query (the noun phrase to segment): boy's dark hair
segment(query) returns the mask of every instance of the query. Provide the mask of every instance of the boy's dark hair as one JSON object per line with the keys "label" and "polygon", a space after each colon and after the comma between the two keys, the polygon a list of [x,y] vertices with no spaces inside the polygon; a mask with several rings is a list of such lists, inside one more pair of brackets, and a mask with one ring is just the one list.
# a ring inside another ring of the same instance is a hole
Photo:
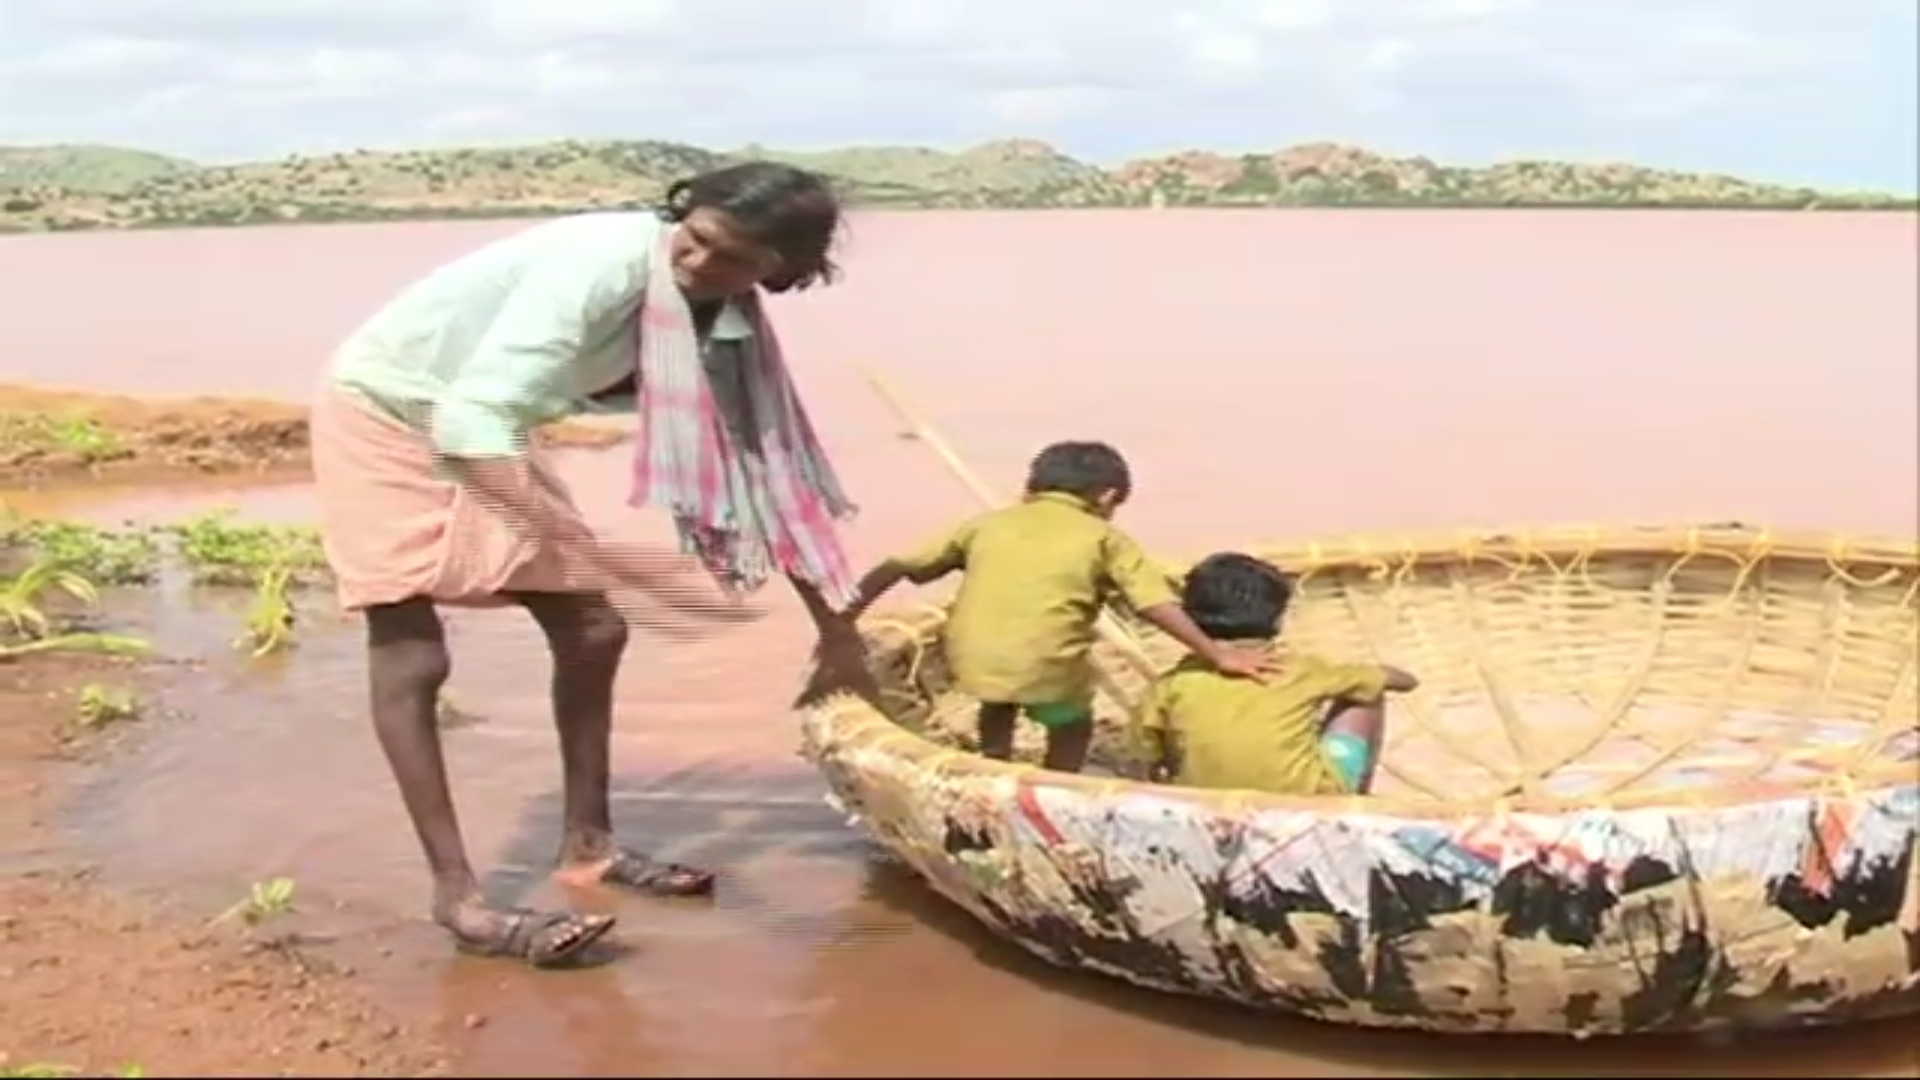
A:
{"label": "boy's dark hair", "polygon": [[1041,450],[1030,463],[1026,487],[1027,494],[1059,492],[1090,500],[1107,491],[1114,491],[1122,501],[1131,494],[1131,475],[1127,462],[1117,450],[1102,442],[1086,441],[1066,441],[1052,444]]}
{"label": "boy's dark hair", "polygon": [[1276,636],[1294,594],[1294,584],[1289,575],[1273,565],[1241,552],[1222,552],[1207,556],[1188,571],[1183,585],[1181,603],[1190,620],[1209,637],[1218,640],[1270,638]]}

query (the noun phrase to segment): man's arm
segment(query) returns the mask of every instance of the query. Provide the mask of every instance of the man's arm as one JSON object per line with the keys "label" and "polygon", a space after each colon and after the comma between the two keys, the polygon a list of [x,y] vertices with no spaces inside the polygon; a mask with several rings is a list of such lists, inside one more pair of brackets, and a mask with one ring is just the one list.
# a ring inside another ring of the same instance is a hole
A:
{"label": "man's arm", "polygon": [[574,527],[553,500],[545,497],[528,464],[528,440],[547,403],[565,394],[571,367],[578,362],[588,324],[632,299],[637,263],[646,263],[652,244],[639,251],[629,250],[627,237],[616,243],[556,245],[528,256],[532,260],[489,322],[487,330],[455,376],[431,404],[427,431],[438,461],[483,504],[531,543],[593,545],[592,535]]}
{"label": "man's arm", "polygon": [[[788,580],[817,628],[823,628],[840,623],[844,617],[834,611],[817,586],[796,576],[789,575]],[[852,618],[850,609],[846,618]]]}

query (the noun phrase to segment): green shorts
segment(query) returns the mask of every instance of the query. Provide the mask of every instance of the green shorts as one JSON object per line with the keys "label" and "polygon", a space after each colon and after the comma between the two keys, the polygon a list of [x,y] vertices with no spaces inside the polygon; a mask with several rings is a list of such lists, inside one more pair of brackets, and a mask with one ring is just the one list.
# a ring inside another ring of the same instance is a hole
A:
{"label": "green shorts", "polygon": [[1322,753],[1335,774],[1350,792],[1356,792],[1367,770],[1370,754],[1367,742],[1360,737],[1347,732],[1335,732],[1323,736],[1321,743]]}
{"label": "green shorts", "polygon": [[1025,705],[1020,707],[1021,714],[1045,728],[1054,729],[1092,722],[1093,716],[1091,709],[1086,704],[1071,702],[1056,702],[1050,703]]}

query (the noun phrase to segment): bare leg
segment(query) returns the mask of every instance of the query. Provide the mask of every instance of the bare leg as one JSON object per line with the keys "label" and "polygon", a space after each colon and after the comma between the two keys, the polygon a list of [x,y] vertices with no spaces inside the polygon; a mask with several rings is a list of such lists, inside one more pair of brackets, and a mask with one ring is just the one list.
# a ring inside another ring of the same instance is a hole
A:
{"label": "bare leg", "polygon": [[429,600],[411,600],[367,609],[371,705],[375,731],[423,849],[434,883],[432,910],[434,920],[464,942],[542,962],[559,959],[604,933],[613,923],[607,918],[502,911],[486,904],[468,858],[449,788],[436,714],[437,699],[451,669],[441,621]]}
{"label": "bare leg", "polygon": [[614,884],[669,895],[693,895],[711,891],[714,877],[705,871],[655,861],[640,853],[620,848],[613,839],[610,800],[611,738],[614,684],[629,640],[626,620],[603,595],[580,593],[522,593],[514,597],[534,618],[546,636],[552,658],[551,698],[563,765],[563,831],[556,878],[572,885]]}
{"label": "bare leg", "polygon": [[1370,792],[1379,762],[1385,727],[1385,715],[1384,702],[1366,703],[1342,700],[1335,703],[1329,711],[1323,734],[1341,733],[1360,739],[1367,747],[1366,764],[1356,792],[1363,795]]}
{"label": "bare leg", "polygon": [[560,865],[569,869],[594,867],[613,856],[610,802],[610,752],[613,687],[627,642],[627,626],[619,613],[598,594],[545,593],[515,596],[541,627],[552,656],[551,698],[563,767],[563,829]]}
{"label": "bare leg", "polygon": [[1081,773],[1086,765],[1094,733],[1094,722],[1090,719],[1048,727],[1044,765],[1047,769],[1071,773]]}
{"label": "bare leg", "polygon": [[1002,761],[1010,761],[1013,753],[1015,727],[1018,715],[1018,706],[1006,703],[983,703],[978,712],[978,738],[981,754],[986,757]]}

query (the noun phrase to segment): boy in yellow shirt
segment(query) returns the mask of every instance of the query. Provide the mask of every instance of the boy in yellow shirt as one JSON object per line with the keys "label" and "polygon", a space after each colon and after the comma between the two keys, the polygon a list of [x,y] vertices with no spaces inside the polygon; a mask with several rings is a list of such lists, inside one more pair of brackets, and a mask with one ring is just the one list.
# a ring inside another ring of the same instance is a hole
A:
{"label": "boy in yellow shirt", "polygon": [[1044,448],[1031,463],[1023,502],[976,516],[930,544],[883,561],[863,578],[848,616],[855,618],[901,579],[924,585],[957,571],[965,572],[944,631],[946,652],[957,686],[980,701],[979,740],[983,756],[1010,760],[1016,720],[1023,713],[1047,730],[1045,768],[1076,773],[1084,766],[1093,736],[1091,651],[1100,607],[1116,592],[1142,617],[1194,652],[1193,666],[1229,678],[1260,678],[1273,664],[1265,654],[1214,641],[1187,619],[1165,575],[1151,567],[1141,548],[1109,520],[1131,493],[1130,469],[1118,451],[1099,442],[1060,442]]}
{"label": "boy in yellow shirt", "polygon": [[1370,790],[1384,732],[1384,694],[1410,691],[1418,685],[1414,675],[1386,665],[1337,663],[1280,649],[1276,639],[1293,594],[1293,583],[1281,570],[1251,556],[1230,552],[1211,555],[1191,568],[1182,587],[1182,606],[1193,623],[1214,640],[1265,651],[1277,661],[1277,673],[1261,684],[1220,678],[1216,673],[1183,661],[1156,681],[1142,719],[1158,758],[1156,775],[1184,786],[1257,790],[1277,794],[1364,794]]}

